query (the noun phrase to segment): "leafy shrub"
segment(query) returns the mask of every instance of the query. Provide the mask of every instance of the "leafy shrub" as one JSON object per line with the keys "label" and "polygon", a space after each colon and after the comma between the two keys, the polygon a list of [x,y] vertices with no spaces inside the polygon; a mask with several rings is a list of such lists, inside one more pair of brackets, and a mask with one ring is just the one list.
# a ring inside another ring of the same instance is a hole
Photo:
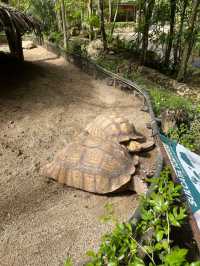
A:
{"label": "leafy shrub", "polygon": [[186,98],[175,95],[173,92],[162,89],[156,88],[151,88],[149,91],[153,103],[154,111],[156,115],[160,115],[161,111],[167,109],[172,109],[176,110],[178,109],[182,109],[189,113],[189,114],[193,114],[193,106],[192,101]]}
{"label": "leafy shrub", "polygon": [[200,105],[198,105],[190,112],[191,118],[191,119],[188,124],[185,124],[183,123],[179,126],[173,129],[170,129],[168,133],[168,137],[169,137],[174,140],[175,140],[184,146],[192,151],[199,153],[200,153]]}
{"label": "leafy shrub", "polygon": [[91,17],[87,17],[86,21],[85,21],[87,25],[89,25],[96,28],[99,28],[99,17],[96,15],[92,15]]}
{"label": "leafy shrub", "polygon": [[82,55],[82,44],[81,42],[77,40],[72,40],[74,41],[69,41],[67,51],[69,53],[80,55]]}
{"label": "leafy shrub", "polygon": [[62,33],[58,32],[51,32],[49,36],[48,35],[48,40],[54,43],[59,44],[60,44],[61,40],[62,42],[63,37]]}
{"label": "leafy shrub", "polygon": [[[106,234],[103,238],[98,252],[90,251],[86,254],[91,257],[91,261],[85,265],[90,266],[104,266],[102,265],[117,266],[125,265],[132,266],[143,266],[147,265],[151,266],[155,265],[164,266],[200,266],[200,262],[189,263],[186,258],[188,251],[182,248],[173,247],[173,242],[170,238],[172,229],[174,227],[180,227],[186,217],[186,209],[181,204],[181,185],[175,185],[170,179],[170,173],[169,169],[166,169],[161,173],[160,178],[149,180],[154,188],[154,192],[149,197],[145,196],[142,202],[141,219],[135,228],[132,223],[117,223],[115,228],[112,233]],[[144,256],[141,255],[143,252]]]}
{"label": "leafy shrub", "polygon": [[119,64],[119,60],[121,59],[116,58],[115,60],[113,59],[109,59],[111,60],[107,59],[105,61],[105,57],[104,56],[100,56],[102,57],[99,57],[96,61],[98,64],[107,69],[110,71],[114,72],[115,73],[117,72],[117,68]]}
{"label": "leafy shrub", "polygon": [[171,139],[176,141],[192,151],[196,151],[198,149],[197,144],[196,142],[195,144],[195,132],[188,127],[187,125],[183,124],[182,123],[179,127],[172,129],[169,130],[168,135]]}

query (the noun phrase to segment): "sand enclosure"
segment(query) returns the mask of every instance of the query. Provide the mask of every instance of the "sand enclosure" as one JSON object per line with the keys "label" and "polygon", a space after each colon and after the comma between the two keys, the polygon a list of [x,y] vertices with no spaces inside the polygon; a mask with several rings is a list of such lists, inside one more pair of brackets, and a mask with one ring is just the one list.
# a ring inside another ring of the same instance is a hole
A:
{"label": "sand enclosure", "polygon": [[[51,266],[62,265],[67,256],[71,256],[76,265],[83,265],[84,255],[88,249],[97,248],[102,235],[109,230],[111,226],[100,223],[100,218],[104,213],[104,207],[107,202],[111,203],[120,221],[126,221],[133,213],[138,204],[138,196],[133,193],[123,193],[111,196],[99,196],[57,184],[40,175],[40,168],[47,162],[51,161],[56,152],[69,142],[75,139],[89,122],[99,114],[115,112],[125,116],[135,123],[137,130],[148,137],[152,132],[146,128],[146,123],[150,122],[149,114],[141,111],[142,99],[115,88],[108,86],[105,81],[95,80],[61,58],[39,46],[38,48],[25,51],[25,58],[27,62],[22,66],[5,64],[1,66],[0,87],[0,261],[2,266],[12,266],[46,265]],[[142,158],[141,172],[147,170],[155,163],[156,150]]]}

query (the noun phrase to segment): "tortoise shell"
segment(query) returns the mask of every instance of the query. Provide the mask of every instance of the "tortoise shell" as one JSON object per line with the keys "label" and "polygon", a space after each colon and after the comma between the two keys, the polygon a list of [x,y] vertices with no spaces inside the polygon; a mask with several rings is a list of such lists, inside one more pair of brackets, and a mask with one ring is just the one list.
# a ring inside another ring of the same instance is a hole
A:
{"label": "tortoise shell", "polygon": [[112,142],[107,140],[103,141],[99,138],[90,135],[85,137],[81,137],[78,141],[69,144],[55,157],[54,161],[43,168],[42,172],[45,176],[50,177],[56,180],[60,183],[65,184],[68,186],[73,187],[87,191],[102,194],[109,193],[117,190],[129,182],[133,173],[134,175],[135,169],[134,162],[131,156],[126,149],[116,142]]}
{"label": "tortoise shell", "polygon": [[85,131],[94,136],[95,136],[99,137],[103,139],[107,139],[109,137],[113,140],[119,142],[119,143],[124,142],[131,140],[143,140],[144,138],[141,134],[137,133],[135,128],[134,125],[129,122],[128,119],[119,116],[115,114],[110,114],[112,115],[102,115],[98,116],[95,120],[88,124],[86,128],[85,127]]}

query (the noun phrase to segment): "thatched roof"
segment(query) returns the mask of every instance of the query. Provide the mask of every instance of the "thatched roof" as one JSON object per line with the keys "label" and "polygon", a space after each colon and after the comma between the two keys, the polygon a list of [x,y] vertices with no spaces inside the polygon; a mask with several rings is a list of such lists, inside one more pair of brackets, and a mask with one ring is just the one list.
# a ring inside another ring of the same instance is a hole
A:
{"label": "thatched roof", "polygon": [[9,30],[15,31],[23,35],[24,33],[33,31],[37,34],[40,34],[41,31],[40,24],[36,19],[30,16],[26,15],[22,12],[19,11],[14,8],[4,4],[0,3],[0,31],[4,31]]}

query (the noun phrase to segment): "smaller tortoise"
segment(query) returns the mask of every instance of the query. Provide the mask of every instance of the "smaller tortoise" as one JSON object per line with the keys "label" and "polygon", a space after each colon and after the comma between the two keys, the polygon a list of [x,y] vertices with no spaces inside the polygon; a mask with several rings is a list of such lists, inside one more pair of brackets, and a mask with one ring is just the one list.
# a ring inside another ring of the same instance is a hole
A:
{"label": "smaller tortoise", "polygon": [[128,119],[119,116],[115,114],[112,114],[108,115],[100,115],[94,120],[90,123],[89,123],[85,129],[85,131],[89,133],[90,135],[98,137],[103,139],[107,139],[108,137],[112,138],[109,140],[113,140],[118,142],[119,143],[127,142],[131,140],[142,140],[145,138],[141,134],[137,133],[135,128],[134,125],[129,122]]}
{"label": "smaller tortoise", "polygon": [[136,156],[134,161],[132,157],[128,152],[127,149],[116,142],[105,140],[89,135],[80,137],[76,142],[68,144],[56,157],[53,162],[45,166],[42,171],[45,176],[50,177],[56,180],[60,183],[66,184],[68,186],[99,194],[104,194],[116,191],[128,184],[136,170],[135,167],[138,163],[138,159]]}

